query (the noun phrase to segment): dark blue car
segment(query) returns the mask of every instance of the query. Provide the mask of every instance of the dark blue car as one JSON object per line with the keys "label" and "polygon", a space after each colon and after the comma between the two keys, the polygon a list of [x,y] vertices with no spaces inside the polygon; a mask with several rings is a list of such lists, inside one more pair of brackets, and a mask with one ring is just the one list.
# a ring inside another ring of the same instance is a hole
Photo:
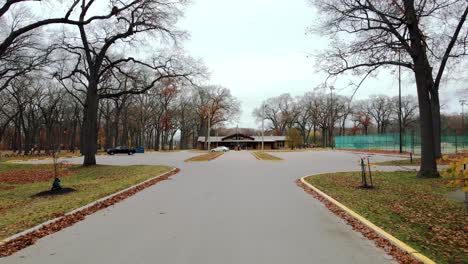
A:
{"label": "dark blue car", "polygon": [[137,152],[136,151],[134,148],[122,147],[123,146],[118,146],[114,148],[107,149],[107,153],[110,155],[112,155],[122,153],[130,155],[132,155]]}

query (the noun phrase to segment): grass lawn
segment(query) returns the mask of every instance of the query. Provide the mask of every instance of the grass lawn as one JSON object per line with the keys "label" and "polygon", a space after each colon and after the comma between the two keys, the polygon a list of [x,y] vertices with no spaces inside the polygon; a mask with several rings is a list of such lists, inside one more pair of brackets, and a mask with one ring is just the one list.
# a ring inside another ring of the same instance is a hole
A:
{"label": "grass lawn", "polygon": [[[386,161],[373,163],[374,165],[385,166],[419,166],[421,163],[421,159],[419,158],[413,158],[413,159],[412,163],[409,158],[408,159],[396,160]],[[440,159],[436,161],[438,165],[449,165],[451,161],[447,160],[442,160]]]}
{"label": "grass lawn", "polygon": [[463,203],[450,200],[445,196],[451,190],[444,179],[417,179],[414,172],[373,172],[374,183],[378,188],[371,190],[367,190],[356,188],[360,183],[360,173],[356,172],[333,173],[306,177],[308,182],[345,205],[368,219],[375,224],[424,254],[438,263],[468,263],[468,230],[466,214]]}
{"label": "grass lawn", "polygon": [[275,156],[265,152],[261,152],[259,151],[257,152],[251,152],[257,159],[262,160],[267,160],[278,161],[283,160],[282,158]]}
{"label": "grass lawn", "polygon": [[162,166],[95,166],[89,167],[71,166],[64,169],[64,175],[61,179],[62,186],[76,189],[78,191],[62,195],[38,197],[30,197],[39,192],[49,190],[52,182],[52,165],[8,164],[0,164],[0,240],[4,238],[56,217],[108,195],[136,184],[170,170],[170,167]]}
{"label": "grass lawn", "polygon": [[209,161],[219,157],[220,156],[224,154],[223,152],[210,152],[208,153],[196,156],[190,158],[185,160],[185,162],[198,162]]}

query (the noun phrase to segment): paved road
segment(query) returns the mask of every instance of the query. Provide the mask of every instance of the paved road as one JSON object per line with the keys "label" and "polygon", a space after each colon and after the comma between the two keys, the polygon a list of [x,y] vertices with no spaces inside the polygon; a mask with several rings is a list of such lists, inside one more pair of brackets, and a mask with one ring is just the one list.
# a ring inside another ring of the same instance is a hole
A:
{"label": "paved road", "polygon": [[[377,248],[331,213],[320,203],[294,184],[294,180],[305,175],[322,172],[357,170],[357,155],[343,152],[324,151],[297,153],[274,153],[286,160],[277,162],[256,160],[249,152],[228,152],[216,160],[205,163],[184,163],[183,159],[197,154],[188,152],[143,154],[132,156],[99,157],[98,162],[102,164],[166,164],[179,167],[182,171],[171,180],[159,183],[111,207],[89,216],[83,221],[52,235],[41,239],[35,244],[9,257],[0,259],[0,263],[69,263],[162,263],[166,264],[181,263],[209,264],[250,263],[261,264],[292,263],[393,263],[383,250]],[[376,156],[375,161],[389,158]],[[79,158],[71,162],[80,162]]]}

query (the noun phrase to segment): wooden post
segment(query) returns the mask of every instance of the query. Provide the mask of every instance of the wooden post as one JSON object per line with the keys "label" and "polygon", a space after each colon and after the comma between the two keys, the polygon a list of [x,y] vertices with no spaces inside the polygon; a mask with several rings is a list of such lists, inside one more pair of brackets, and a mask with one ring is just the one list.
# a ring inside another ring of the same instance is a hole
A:
{"label": "wooden post", "polygon": [[366,172],[366,166],[363,158],[361,158],[361,162],[362,178],[362,187],[366,188],[367,187]]}
{"label": "wooden post", "polygon": [[371,168],[370,164],[369,157],[367,157],[368,167],[369,174],[370,180],[370,186],[373,186],[373,182],[372,177]]}

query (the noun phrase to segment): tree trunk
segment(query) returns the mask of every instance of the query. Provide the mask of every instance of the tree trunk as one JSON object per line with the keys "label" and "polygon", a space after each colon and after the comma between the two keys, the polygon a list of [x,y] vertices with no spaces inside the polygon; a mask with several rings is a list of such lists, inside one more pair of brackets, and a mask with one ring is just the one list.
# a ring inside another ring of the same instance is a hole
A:
{"label": "tree trunk", "polygon": [[178,130],[174,130],[171,134],[169,144],[169,149],[172,150],[174,149],[174,137],[177,131]]}
{"label": "tree trunk", "polygon": [[52,131],[53,128],[51,123],[50,125],[49,121],[46,125],[46,141],[45,152],[46,154],[50,154],[50,151],[52,147],[52,142],[53,138]]}
{"label": "tree trunk", "polygon": [[442,157],[441,148],[441,134],[440,113],[440,108],[439,95],[437,92],[431,96],[432,106],[433,127],[434,137],[435,156],[436,158],[440,158]]}
{"label": "tree trunk", "polygon": [[312,128],[313,127],[309,126],[306,133],[307,134],[306,138],[307,138],[306,144],[309,145],[311,144],[310,139],[310,135]]}
{"label": "tree trunk", "polygon": [[322,147],[327,147],[326,143],[327,133],[326,128],[322,128],[321,139],[322,143]]}
{"label": "tree trunk", "polygon": [[415,72],[418,96],[420,117],[421,139],[421,165],[418,173],[418,177],[423,178],[439,177],[440,176],[437,170],[435,146],[434,119],[429,91],[433,88],[432,76],[431,75],[430,68],[425,69],[421,66],[419,67],[415,65]]}
{"label": "tree trunk", "polygon": [[98,103],[97,86],[97,82],[91,81],[90,80],[89,85],[87,92],[87,95],[84,107],[84,117],[81,141],[82,139],[82,152],[84,156],[83,166],[96,165],[96,159],[95,155],[97,151],[97,125]]}
{"label": "tree trunk", "polygon": [[160,146],[161,130],[158,128],[156,128],[156,133],[155,137],[154,141],[155,140],[154,148],[157,152],[158,151],[160,150]]}
{"label": "tree trunk", "polygon": [[181,127],[180,140],[180,149],[187,149],[187,140],[188,142],[187,133],[187,129],[183,126]]}
{"label": "tree trunk", "polygon": [[73,121],[72,127],[72,131],[70,141],[70,151],[74,153],[75,152],[75,148],[77,127],[77,121],[75,118]]}
{"label": "tree trunk", "polygon": [[121,110],[118,104],[117,103],[116,110],[114,125],[114,141],[113,145],[116,146],[119,144],[119,137],[120,135],[119,130],[120,116]]}
{"label": "tree trunk", "polygon": [[[345,114],[344,114],[342,122],[340,128],[339,134],[340,136],[344,136],[345,134],[345,127],[348,114],[349,113]],[[348,112],[350,111],[348,107]]]}
{"label": "tree trunk", "polygon": [[23,119],[22,114],[20,114],[20,116],[16,125],[16,149],[18,154],[21,154],[22,150],[22,138],[21,127],[21,123],[20,119]]}
{"label": "tree trunk", "polygon": [[304,143],[307,144],[307,130],[305,126],[300,126],[301,129],[300,130],[301,135]]}
{"label": "tree trunk", "polygon": [[108,115],[105,122],[105,149],[108,149],[112,147],[112,125],[110,120],[110,116]]}
{"label": "tree trunk", "polygon": [[316,134],[317,128],[315,124],[313,126],[313,143],[316,144]]}
{"label": "tree trunk", "polygon": [[408,26],[408,30],[411,42],[411,54],[414,64],[414,68],[418,97],[420,117],[421,139],[421,165],[417,177],[424,178],[441,177],[437,171],[435,137],[440,132],[434,133],[434,119],[439,117],[433,114],[435,110],[432,103],[438,104],[438,93],[434,86],[434,80],[432,74],[432,69],[429,63],[427,56],[424,38],[419,27],[413,1],[404,1]]}
{"label": "tree trunk", "polygon": [[124,114],[122,116],[122,124],[123,124],[121,137],[120,144],[120,145],[125,146],[129,145],[128,144],[128,119],[126,110],[124,110]]}
{"label": "tree trunk", "polygon": [[192,132],[192,141],[191,148],[198,148],[198,144],[197,139],[196,129],[194,128]]}

